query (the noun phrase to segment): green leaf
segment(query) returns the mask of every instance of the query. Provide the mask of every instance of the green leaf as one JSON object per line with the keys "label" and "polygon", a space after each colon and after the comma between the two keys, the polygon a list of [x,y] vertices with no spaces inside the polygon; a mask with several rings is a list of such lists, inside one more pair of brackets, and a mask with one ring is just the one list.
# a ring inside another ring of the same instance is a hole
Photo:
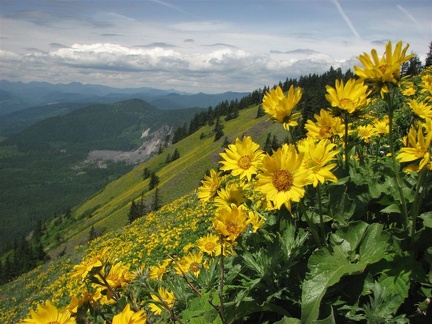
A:
{"label": "green leaf", "polygon": [[425,227],[432,228],[432,212],[425,212],[418,217],[422,219],[423,219],[423,224]]}
{"label": "green leaf", "polygon": [[300,324],[302,323],[301,320],[300,320],[296,318],[289,317],[285,317],[279,321],[273,323],[276,324]]}
{"label": "green leaf", "polygon": [[390,205],[380,211],[383,213],[400,213],[400,209],[398,205],[394,204],[392,204]]}
{"label": "green leaf", "polygon": [[348,228],[344,228],[331,235],[330,245],[326,247],[314,251],[308,262],[308,267],[309,271],[303,284],[302,295],[302,323],[312,323],[318,319],[321,302],[328,288],[339,282],[343,276],[362,273],[369,264],[377,262],[385,256],[385,252],[388,246],[389,235],[385,232],[382,232],[382,225],[377,223],[369,225],[363,222],[357,222]]}

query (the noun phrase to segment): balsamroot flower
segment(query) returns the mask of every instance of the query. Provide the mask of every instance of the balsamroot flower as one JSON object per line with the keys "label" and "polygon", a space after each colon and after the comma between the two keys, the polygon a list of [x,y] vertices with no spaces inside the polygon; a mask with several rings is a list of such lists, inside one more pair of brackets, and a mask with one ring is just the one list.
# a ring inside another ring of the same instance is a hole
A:
{"label": "balsamroot flower", "polygon": [[362,80],[350,79],[344,84],[344,80],[336,80],[335,88],[328,85],[326,87],[327,93],[325,97],[332,107],[335,107],[340,109],[346,111],[351,114],[361,109],[369,102],[368,97],[370,92],[367,87]]}
{"label": "balsamroot flower", "polygon": [[408,105],[416,115],[420,117],[425,119],[428,118],[432,118],[432,105],[424,101],[419,101],[412,99],[408,101]]}
{"label": "balsamroot flower", "polygon": [[129,304],[126,304],[126,305],[121,313],[116,315],[113,317],[112,324],[144,324],[148,321],[147,320],[145,312],[141,310],[137,312],[132,311]]}
{"label": "balsamroot flower", "polygon": [[223,181],[223,177],[221,177],[221,172],[217,172],[216,170],[212,169],[210,171],[210,175],[208,176],[204,176],[204,180],[201,181],[202,185],[198,188],[198,198],[205,202],[208,201],[214,197],[216,193],[218,188],[222,182]]}
{"label": "balsamroot flower", "polygon": [[274,152],[272,156],[267,155],[263,160],[262,167],[263,172],[257,176],[256,189],[264,194],[267,200],[273,204],[279,210],[283,204],[291,211],[291,201],[298,202],[305,196],[305,186],[312,183],[311,175],[309,170],[303,167],[303,161],[304,153],[297,153],[294,145],[283,144],[278,150]]}
{"label": "balsamroot flower", "polygon": [[287,130],[291,127],[294,127],[298,125],[298,120],[301,116],[301,112],[295,112],[294,109],[300,100],[302,96],[302,90],[299,86],[295,88],[292,84],[286,96],[283,92],[281,87],[279,86],[264,95],[263,102],[263,107],[264,111],[268,114],[277,122],[282,123],[284,128]]}
{"label": "balsamroot flower", "polygon": [[387,115],[382,118],[383,119],[378,119],[374,120],[373,125],[374,129],[374,133],[377,135],[383,135],[388,134],[389,130],[389,120]]}
{"label": "balsamroot flower", "polygon": [[166,259],[163,261],[158,265],[150,267],[149,276],[151,279],[156,280],[161,280],[163,276],[163,275],[167,273],[167,268],[169,264],[170,264],[172,260],[170,259]]}
{"label": "balsamroot flower", "polygon": [[[426,95],[431,96],[432,95],[432,67],[430,67],[426,68],[430,71],[424,71],[428,74],[426,74],[421,78],[422,82],[420,85],[422,89],[421,88],[421,93],[425,93]],[[432,100],[432,98],[430,97],[429,96],[429,100]]]}
{"label": "balsamroot flower", "polygon": [[30,317],[23,320],[21,323],[44,324],[52,323],[61,324],[75,324],[76,322],[75,318],[71,317],[70,312],[66,310],[62,311],[58,310],[56,306],[51,303],[51,301],[47,300],[44,305],[38,305],[36,311],[30,309]]}
{"label": "balsamroot flower", "polygon": [[235,183],[230,183],[223,188],[219,190],[217,195],[214,200],[217,206],[231,206],[231,204],[235,204],[237,207],[243,204],[247,201],[246,194],[246,188],[245,184]]}
{"label": "balsamroot flower", "polygon": [[357,127],[356,132],[357,130],[357,135],[366,143],[370,143],[372,140],[372,136],[376,135],[375,129],[373,125],[369,124],[367,125],[361,125]]}
{"label": "balsamroot flower", "polygon": [[203,261],[203,253],[201,252],[192,252],[181,258],[176,264],[176,270],[177,274],[182,275],[186,274],[187,273],[191,273],[196,276],[198,276],[202,267],[204,266]]}
{"label": "balsamroot flower", "polygon": [[321,109],[319,115],[314,113],[315,122],[308,120],[304,128],[308,131],[307,133],[307,137],[317,140],[326,139],[331,139],[335,136],[339,137],[343,137],[345,126],[342,122],[342,118],[331,116],[329,112],[325,109]]}
{"label": "balsamroot flower", "polygon": [[216,256],[220,255],[221,250],[220,245],[220,241],[218,236],[210,233],[205,236],[204,236],[197,240],[197,245],[200,251],[204,253],[206,253],[212,256]]}
{"label": "balsamroot flower", "polygon": [[241,178],[247,178],[250,182],[252,175],[256,174],[262,159],[263,151],[259,149],[259,144],[253,142],[251,136],[246,136],[241,140],[237,138],[234,144],[229,144],[227,149],[219,155],[224,159],[220,162],[222,165],[221,170],[226,171],[231,171],[232,176],[238,176]]}
{"label": "balsamroot flower", "polygon": [[247,213],[243,207],[238,207],[233,204],[229,207],[223,207],[219,208],[216,212],[216,216],[213,220],[213,225],[215,229],[217,234],[223,235],[227,240],[231,241],[235,241],[239,235],[243,233],[246,229],[248,224],[248,217]]}
{"label": "balsamroot flower", "polygon": [[378,57],[377,51],[373,48],[370,55],[365,53],[357,57],[364,67],[354,66],[354,71],[356,75],[360,77],[360,79],[365,80],[370,83],[375,91],[380,90],[381,95],[383,98],[385,93],[389,92],[388,84],[397,84],[400,79],[400,73],[402,64],[412,58],[415,54],[406,55],[409,45],[406,45],[402,50],[402,43],[400,40],[396,45],[393,52],[391,42],[386,43],[385,52],[382,57]]}
{"label": "balsamroot flower", "polygon": [[100,269],[103,265],[102,261],[104,257],[107,252],[107,249],[103,249],[101,253],[95,256],[88,260],[82,261],[81,264],[73,266],[74,271],[71,276],[80,276],[84,280],[87,276],[87,275],[93,271],[93,269]]}
{"label": "balsamroot flower", "polygon": [[154,294],[151,294],[151,299],[158,303],[150,303],[149,305],[150,309],[154,314],[159,315],[161,314],[164,309],[170,309],[174,306],[175,298],[174,293],[168,290],[161,287],[158,290],[158,295]]}
{"label": "balsamroot flower", "polygon": [[303,162],[303,166],[307,169],[311,171],[311,176],[313,180],[313,186],[316,187],[320,183],[324,183],[326,180],[334,182],[338,181],[337,177],[330,171],[336,167],[336,163],[328,163],[335,160],[335,156],[340,152],[333,149],[337,146],[328,140],[322,140],[317,143],[311,139],[306,139],[300,143],[299,147],[299,151],[304,153]]}
{"label": "balsamroot flower", "polygon": [[401,148],[399,153],[395,158],[401,162],[411,162],[419,160],[418,171],[426,167],[432,171],[431,149],[432,151],[432,132],[427,132],[425,137],[423,131],[423,127],[420,126],[418,129],[413,125],[410,129],[409,133],[404,139],[405,147]]}

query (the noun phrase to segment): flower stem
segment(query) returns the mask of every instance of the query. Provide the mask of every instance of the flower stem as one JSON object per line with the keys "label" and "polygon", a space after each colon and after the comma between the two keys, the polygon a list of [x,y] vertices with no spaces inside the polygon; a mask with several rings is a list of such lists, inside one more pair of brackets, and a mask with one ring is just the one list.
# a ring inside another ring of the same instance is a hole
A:
{"label": "flower stem", "polygon": [[317,187],[318,199],[319,214],[320,220],[320,226],[322,238],[324,245],[326,245],[326,235],[325,231],[323,218],[322,203],[321,191],[321,187],[320,182]]}
{"label": "flower stem", "polygon": [[344,142],[345,160],[345,168],[349,176],[349,156],[348,137],[348,113],[346,112],[345,111],[344,116],[345,131],[344,134]]}
{"label": "flower stem", "polygon": [[322,247],[322,245],[318,234],[316,230],[312,220],[308,217],[306,209],[302,201],[300,201],[299,204],[300,208],[301,206],[302,211],[307,223],[310,230],[315,241],[320,248]]}
{"label": "flower stem", "polygon": [[225,324],[226,322],[225,315],[224,302],[223,298],[224,282],[225,279],[224,274],[225,271],[224,266],[224,244],[222,235],[219,235],[219,239],[221,247],[220,262],[220,276],[219,291],[220,307],[218,307],[218,312],[220,316],[222,323]]}
{"label": "flower stem", "polygon": [[427,172],[428,171],[426,167],[424,167],[420,172],[418,178],[416,186],[416,191],[411,212],[412,220],[410,237],[411,241],[411,247],[413,247],[414,241],[414,236],[416,232],[416,230],[417,216],[418,216],[422,200],[425,192],[423,184],[424,179]]}
{"label": "flower stem", "polygon": [[401,180],[399,170],[399,166],[396,160],[394,145],[393,128],[393,120],[394,104],[395,88],[392,88],[391,95],[387,93],[385,96],[388,108],[389,126],[389,140],[390,152],[393,164],[393,168],[397,184],[397,187],[401,202],[402,208],[401,212],[402,218],[403,227],[406,228],[408,227],[408,214],[406,200],[403,193]]}

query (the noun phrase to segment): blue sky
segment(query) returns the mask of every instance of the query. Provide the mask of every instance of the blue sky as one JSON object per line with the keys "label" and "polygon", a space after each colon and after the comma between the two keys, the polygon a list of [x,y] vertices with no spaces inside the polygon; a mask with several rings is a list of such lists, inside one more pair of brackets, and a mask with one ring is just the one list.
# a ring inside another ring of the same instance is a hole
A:
{"label": "blue sky", "polygon": [[410,43],[409,51],[417,54],[423,62],[432,40],[432,0],[265,0],[181,0],[45,0],[0,0],[0,78],[12,81],[45,81],[56,83],[80,82],[118,87],[140,87],[145,86],[191,92],[214,93],[228,91],[249,91],[302,75],[325,72],[331,67],[352,68],[357,62],[356,56],[375,48],[381,54],[387,41]]}

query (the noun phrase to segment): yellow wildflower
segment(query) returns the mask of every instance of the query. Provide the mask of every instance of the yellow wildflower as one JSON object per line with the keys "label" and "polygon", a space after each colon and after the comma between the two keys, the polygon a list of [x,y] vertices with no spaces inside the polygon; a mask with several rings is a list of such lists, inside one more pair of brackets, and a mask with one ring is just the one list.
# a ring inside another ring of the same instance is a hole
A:
{"label": "yellow wildflower", "polygon": [[418,130],[413,124],[410,129],[409,133],[404,139],[405,147],[401,148],[399,154],[395,157],[401,162],[411,162],[419,160],[419,171],[425,167],[432,170],[431,151],[432,136],[432,132],[428,132],[426,136],[423,133],[423,128],[420,126]]}
{"label": "yellow wildflower", "polygon": [[173,306],[175,301],[175,297],[173,293],[168,290],[161,287],[158,290],[158,294],[151,294],[151,297],[153,301],[158,302],[156,303],[150,303],[149,305],[150,309],[154,314],[159,315],[161,314],[164,309],[171,309]]}
{"label": "yellow wildflower", "polygon": [[221,176],[221,172],[218,172],[213,169],[210,170],[210,175],[208,176],[204,176],[204,180],[201,181],[202,185],[198,188],[198,198],[202,200],[203,201],[208,201],[214,197],[216,193],[218,188],[223,180]]}
{"label": "yellow wildflower", "polygon": [[193,252],[186,255],[176,262],[176,270],[177,274],[182,275],[189,273],[196,275],[194,276],[198,276],[202,267],[204,266],[203,261],[203,256],[202,252]]}
{"label": "yellow wildflower", "polygon": [[311,171],[311,176],[313,180],[313,186],[316,187],[319,183],[323,183],[327,180],[334,182],[337,182],[337,177],[330,171],[336,167],[336,163],[328,163],[336,159],[334,158],[339,152],[333,149],[337,146],[336,145],[327,140],[323,140],[316,143],[313,139],[308,139],[301,142],[301,145],[299,145],[299,151],[304,153],[303,166]]}
{"label": "yellow wildflower", "polygon": [[325,97],[332,107],[335,107],[340,109],[346,111],[351,114],[359,110],[365,106],[368,102],[368,97],[369,93],[367,85],[364,84],[362,80],[350,79],[344,84],[344,80],[336,80],[335,88],[328,85],[326,87],[327,93]]}
{"label": "yellow wildflower", "polygon": [[301,99],[302,95],[302,90],[299,86],[295,88],[292,84],[286,96],[283,92],[281,87],[279,86],[264,95],[263,102],[263,107],[264,111],[268,114],[277,122],[282,123],[284,128],[288,130],[290,126],[293,127],[298,125],[298,120],[301,116],[300,112],[295,112],[294,109],[298,103]]}
{"label": "yellow wildflower", "polygon": [[219,190],[217,195],[214,200],[217,206],[229,206],[232,204],[239,206],[243,204],[247,201],[245,189],[245,185],[237,183],[226,184],[226,187]]}
{"label": "yellow wildflower", "polygon": [[144,324],[148,321],[147,320],[145,312],[141,310],[137,312],[132,311],[129,304],[127,304],[121,313],[114,316],[112,322],[112,324]]}
{"label": "yellow wildflower", "polygon": [[365,53],[357,57],[364,67],[355,66],[354,69],[355,74],[363,80],[369,81],[376,91],[380,90],[381,96],[384,97],[384,94],[389,91],[388,84],[398,84],[400,77],[400,72],[402,64],[412,58],[415,54],[406,55],[409,45],[406,45],[402,50],[402,43],[400,40],[396,45],[394,51],[392,49],[392,42],[387,42],[385,52],[381,58],[379,58],[376,50],[373,48],[370,55]]}
{"label": "yellow wildflower", "polygon": [[409,106],[416,115],[420,117],[425,119],[428,118],[432,118],[432,105],[427,103],[424,101],[418,101],[413,99],[408,101]]}
{"label": "yellow wildflower", "polygon": [[329,112],[325,109],[321,109],[319,115],[314,113],[315,122],[308,120],[304,128],[308,131],[307,137],[317,140],[326,139],[330,139],[335,136],[342,137],[344,133],[345,126],[342,122],[341,118],[331,116]]}
{"label": "yellow wildflower", "polygon": [[221,251],[219,238],[217,235],[211,234],[207,234],[207,235],[197,240],[197,245],[200,250],[201,251],[208,254],[212,256],[219,256]]}
{"label": "yellow wildflower", "polygon": [[229,144],[227,149],[219,155],[224,159],[219,162],[223,165],[220,170],[231,171],[232,176],[240,176],[241,179],[245,177],[250,181],[253,175],[257,173],[258,167],[261,162],[263,154],[263,151],[259,149],[259,144],[253,142],[251,136],[246,136],[241,140],[237,138],[235,144]]}
{"label": "yellow wildflower", "polygon": [[235,241],[239,235],[245,231],[247,226],[247,220],[248,216],[244,208],[238,207],[232,203],[231,207],[220,207],[216,212],[216,216],[213,220],[213,225],[216,231],[216,233],[225,236],[227,240],[231,241]]}
{"label": "yellow wildflower", "polygon": [[75,318],[71,317],[70,312],[66,310],[64,311],[59,310],[56,306],[51,303],[51,301],[47,300],[44,305],[38,304],[36,311],[30,309],[30,317],[23,320],[21,323],[44,324],[54,323],[57,324],[75,324],[76,322]]}
{"label": "yellow wildflower", "polygon": [[302,166],[304,153],[297,154],[294,145],[283,144],[272,156],[267,155],[263,160],[262,169],[263,173],[257,176],[256,189],[266,195],[266,199],[274,204],[274,205],[279,210],[283,204],[291,211],[291,201],[298,202],[304,197],[305,191],[304,187],[312,182],[310,175],[310,171],[306,169]]}

